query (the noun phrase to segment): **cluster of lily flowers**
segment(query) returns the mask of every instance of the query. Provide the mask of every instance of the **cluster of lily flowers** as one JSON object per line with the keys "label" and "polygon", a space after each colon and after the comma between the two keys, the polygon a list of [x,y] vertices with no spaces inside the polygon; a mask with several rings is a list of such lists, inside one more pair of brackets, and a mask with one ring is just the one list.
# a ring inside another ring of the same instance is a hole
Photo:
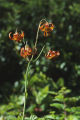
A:
{"label": "cluster of lily flowers", "polygon": [[[54,27],[54,25],[52,23],[44,22],[45,23],[41,22],[39,26],[39,31],[40,29],[42,33],[43,32],[44,37],[46,37],[50,36],[52,31],[53,31]],[[24,46],[24,48],[23,46],[20,50],[20,55],[24,58],[28,59],[28,57],[36,54],[37,50],[37,48],[32,48],[34,49],[30,48],[26,43]],[[23,31],[20,33],[16,31],[13,35],[11,31],[9,34],[9,38],[14,41],[19,42],[19,43],[23,41],[24,37],[24,32]],[[52,59],[58,57],[60,54],[60,52],[58,51],[49,50],[47,54],[45,54],[45,57],[48,59]]]}

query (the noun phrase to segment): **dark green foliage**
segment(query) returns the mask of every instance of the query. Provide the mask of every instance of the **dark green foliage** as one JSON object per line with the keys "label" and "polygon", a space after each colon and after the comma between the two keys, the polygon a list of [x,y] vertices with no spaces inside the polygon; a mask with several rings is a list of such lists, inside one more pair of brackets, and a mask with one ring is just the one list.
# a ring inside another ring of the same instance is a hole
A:
{"label": "dark green foliage", "polygon": [[[30,83],[28,87],[27,101],[26,110],[26,115],[25,120],[52,120],[50,119],[57,120],[64,120],[64,118],[68,120],[79,120],[80,118],[80,106],[78,105],[80,100],[80,96],[72,97],[70,97],[71,90],[67,89],[65,88],[67,87],[63,87],[60,89],[59,90],[55,88],[55,84],[59,89],[61,87],[55,83],[51,78],[47,78],[44,74],[40,73],[39,75],[35,73],[33,77],[30,77]],[[24,97],[23,93],[24,85],[24,80],[21,80],[20,84],[17,80],[17,83],[16,81],[13,87],[14,88],[13,91],[14,94],[10,96],[10,98],[8,100],[8,104],[4,104],[0,106],[0,114],[3,118],[9,120],[7,119],[14,120],[12,119],[19,120],[17,119],[21,120],[22,114],[22,109]],[[16,92],[16,91],[19,91],[17,95]],[[20,90],[19,88],[20,85]],[[31,117],[28,117],[29,116]]]}
{"label": "dark green foliage", "polygon": [[[20,31],[23,30],[25,33],[25,41],[28,41],[29,46],[33,46],[35,39],[36,34],[38,25],[40,20],[44,18],[55,25],[55,29],[50,37],[44,38],[42,33],[39,34],[38,48],[38,54],[44,43],[47,46],[39,60],[31,66],[31,70],[29,76],[29,82],[27,98],[26,112],[26,116],[25,120],[63,120],[67,115],[67,120],[80,120],[80,96],[79,98],[80,90],[80,53],[79,55],[80,49],[80,25],[79,27],[80,21],[80,1],[70,0],[18,0],[0,0],[0,82],[0,112],[1,120],[21,120],[22,111],[23,103],[24,95],[23,97],[24,89],[24,77],[25,73],[26,63],[20,56],[20,46],[15,45],[13,41],[9,40],[8,36],[9,32],[15,32],[16,28]],[[54,50],[59,50],[61,55],[55,60],[50,61],[45,59],[44,55],[50,48]],[[39,110],[43,110],[40,112],[35,110],[35,108],[39,108]],[[19,49],[17,53],[16,49]]]}

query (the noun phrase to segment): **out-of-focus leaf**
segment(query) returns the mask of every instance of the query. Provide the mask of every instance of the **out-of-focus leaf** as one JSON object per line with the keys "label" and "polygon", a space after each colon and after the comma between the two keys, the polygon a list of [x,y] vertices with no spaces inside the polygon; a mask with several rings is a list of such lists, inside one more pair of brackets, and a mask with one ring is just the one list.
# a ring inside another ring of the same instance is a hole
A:
{"label": "out-of-focus leaf", "polygon": [[64,107],[64,104],[56,103],[54,103],[49,106],[54,107],[59,109],[62,109],[63,111]]}
{"label": "out-of-focus leaf", "polygon": [[77,116],[71,115],[69,117],[68,115],[68,120],[78,120]]}
{"label": "out-of-focus leaf", "polygon": [[46,99],[47,94],[48,96],[49,86],[47,86],[43,88],[37,93],[36,98],[36,100],[37,104],[41,104],[41,102],[42,102],[45,97]]}

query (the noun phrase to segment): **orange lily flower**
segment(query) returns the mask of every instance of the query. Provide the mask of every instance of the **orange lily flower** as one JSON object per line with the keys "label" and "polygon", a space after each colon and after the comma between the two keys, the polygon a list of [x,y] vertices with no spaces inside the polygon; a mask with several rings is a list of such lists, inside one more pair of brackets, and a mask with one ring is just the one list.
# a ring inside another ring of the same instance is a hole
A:
{"label": "orange lily flower", "polygon": [[58,57],[60,54],[60,52],[59,51],[55,51],[49,50],[47,54],[44,56],[48,59],[50,59]]}
{"label": "orange lily flower", "polygon": [[23,41],[24,36],[24,32],[19,33],[16,31],[13,35],[13,37],[11,37],[12,32],[9,33],[9,38],[12,40],[19,42],[21,42],[22,39]]}
{"label": "orange lily flower", "polygon": [[22,47],[20,53],[20,55],[24,58],[28,57],[28,56],[32,55],[32,50],[29,46],[25,45],[25,47]]}
{"label": "orange lily flower", "polygon": [[46,22],[46,23],[41,24],[40,26],[40,30],[44,32],[44,36],[46,37],[51,35],[50,34],[53,30],[54,29],[54,25],[51,23]]}
{"label": "orange lily flower", "polygon": [[25,50],[27,53],[27,55],[32,55],[32,49],[27,45],[25,45]]}

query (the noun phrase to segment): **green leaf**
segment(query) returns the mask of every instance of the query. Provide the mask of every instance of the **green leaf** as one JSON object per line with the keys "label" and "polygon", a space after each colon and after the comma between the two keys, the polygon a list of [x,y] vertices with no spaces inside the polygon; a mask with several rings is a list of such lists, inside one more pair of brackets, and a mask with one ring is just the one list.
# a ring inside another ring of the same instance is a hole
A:
{"label": "green leaf", "polygon": [[78,120],[77,116],[71,115],[69,115],[67,120]]}
{"label": "green leaf", "polygon": [[47,115],[46,114],[45,119],[53,120],[57,117],[54,115]]}
{"label": "green leaf", "polygon": [[55,97],[53,100],[53,101],[57,101],[62,102],[64,101],[64,96],[61,94],[60,94],[56,96]]}
{"label": "green leaf", "polygon": [[17,118],[15,116],[9,115],[5,118],[8,120],[17,120]]}
{"label": "green leaf", "polygon": [[59,80],[57,82],[58,87],[63,87],[64,85],[64,79],[63,78],[59,78]]}
{"label": "green leaf", "polygon": [[49,105],[52,107],[54,107],[58,109],[64,109],[64,105],[59,103],[54,103]]}
{"label": "green leaf", "polygon": [[37,116],[36,115],[32,115],[29,117],[25,117],[25,120],[37,120]]}
{"label": "green leaf", "polygon": [[48,95],[49,87],[50,86],[47,86],[45,87],[39,91],[36,95],[36,100],[37,104],[41,104],[41,103],[46,96]]}

